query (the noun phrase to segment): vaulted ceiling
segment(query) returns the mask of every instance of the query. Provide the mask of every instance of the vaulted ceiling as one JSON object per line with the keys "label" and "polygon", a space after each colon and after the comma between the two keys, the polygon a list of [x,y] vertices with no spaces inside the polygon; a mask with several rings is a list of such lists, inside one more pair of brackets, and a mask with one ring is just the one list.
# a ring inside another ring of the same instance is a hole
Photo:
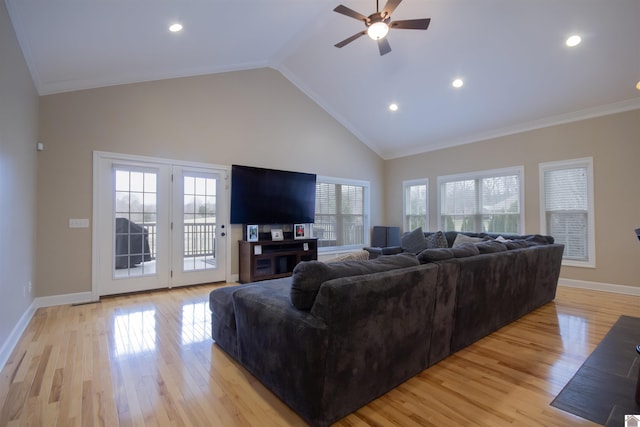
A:
{"label": "vaulted ceiling", "polygon": [[[339,50],[334,44],[366,28],[364,23],[332,11],[340,3],[367,16],[376,10],[376,0],[130,0],[126,1],[34,0],[4,0],[38,91],[41,95],[103,86],[263,67],[275,68],[383,158],[393,158],[599,115],[640,108],[640,90],[635,88],[640,79],[640,0],[403,0],[392,15],[392,20],[432,18],[428,31],[391,29],[387,37],[393,51],[381,57],[375,41],[363,36]],[[564,42],[572,34],[581,36],[582,42],[571,49]],[[182,23],[183,30],[174,34],[167,29],[174,22]],[[465,84],[455,89],[451,81],[460,78]],[[388,110],[391,103],[397,104],[397,111]]]}

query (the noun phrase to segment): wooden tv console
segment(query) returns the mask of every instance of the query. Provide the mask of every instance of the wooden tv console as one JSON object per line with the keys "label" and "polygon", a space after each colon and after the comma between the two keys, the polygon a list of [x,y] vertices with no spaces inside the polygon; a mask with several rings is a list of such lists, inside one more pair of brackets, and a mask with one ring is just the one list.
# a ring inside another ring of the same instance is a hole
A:
{"label": "wooden tv console", "polygon": [[317,239],[310,239],[271,241],[266,240],[257,242],[239,241],[239,282],[244,283],[290,276],[295,266],[302,261],[317,260]]}

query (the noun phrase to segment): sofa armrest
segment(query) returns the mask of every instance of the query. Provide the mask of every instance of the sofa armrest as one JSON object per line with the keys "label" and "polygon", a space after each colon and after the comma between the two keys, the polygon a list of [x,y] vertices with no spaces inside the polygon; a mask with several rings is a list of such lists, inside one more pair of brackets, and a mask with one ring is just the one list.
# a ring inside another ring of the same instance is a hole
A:
{"label": "sofa armrest", "polygon": [[311,311],[316,316],[324,321],[329,329],[331,344],[328,351],[325,385],[326,413],[343,416],[381,395],[429,366],[430,337],[433,326],[434,304],[438,266],[434,264],[429,264],[363,275],[330,280],[323,283]]}
{"label": "sofa armrest", "polygon": [[277,292],[268,286],[251,286],[237,291],[233,295],[236,319],[238,343],[238,360],[261,382],[308,421],[321,419],[323,415],[322,400],[326,370],[326,356],[328,344],[328,333],[326,324],[307,311],[298,310],[291,304],[289,292]]}
{"label": "sofa armrest", "polygon": [[364,247],[363,250],[369,252],[369,258],[374,259],[382,255],[391,255],[400,253],[404,252],[401,246],[391,246],[389,247]]}

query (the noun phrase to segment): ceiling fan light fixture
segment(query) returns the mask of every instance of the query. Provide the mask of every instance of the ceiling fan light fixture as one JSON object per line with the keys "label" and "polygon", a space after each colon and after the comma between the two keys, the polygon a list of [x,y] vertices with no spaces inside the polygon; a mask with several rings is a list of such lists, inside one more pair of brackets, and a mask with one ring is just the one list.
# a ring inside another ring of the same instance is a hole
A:
{"label": "ceiling fan light fixture", "polygon": [[578,35],[573,35],[568,38],[567,38],[566,42],[565,42],[568,47],[574,47],[581,43],[581,37]]}
{"label": "ceiling fan light fixture", "polygon": [[378,40],[384,38],[387,34],[389,30],[389,26],[383,21],[379,21],[374,23],[369,26],[367,30],[367,34],[370,38],[374,40]]}

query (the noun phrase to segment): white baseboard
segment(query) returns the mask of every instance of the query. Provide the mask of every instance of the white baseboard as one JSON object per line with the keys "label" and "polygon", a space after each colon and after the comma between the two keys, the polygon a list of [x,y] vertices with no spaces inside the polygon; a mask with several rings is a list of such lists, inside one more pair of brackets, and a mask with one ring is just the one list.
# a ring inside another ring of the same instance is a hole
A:
{"label": "white baseboard", "polygon": [[576,288],[606,292],[636,296],[640,296],[640,287],[603,283],[560,278],[557,285],[562,286]]}
{"label": "white baseboard", "polygon": [[0,349],[0,370],[3,369],[11,354],[35,313],[38,308],[69,304],[83,303],[93,301],[93,294],[89,292],[78,293],[35,298],[20,318],[18,322],[13,329],[9,336]]}
{"label": "white baseboard", "polygon": [[0,349],[0,370],[3,369],[16,345],[26,329],[37,309],[36,303],[34,299],[20,318],[17,323]]}
{"label": "white baseboard", "polygon": [[86,303],[95,301],[95,299],[92,292],[82,292],[80,293],[66,294],[43,297],[39,297],[35,299],[34,303],[36,303],[36,308],[46,307],[69,304],[75,304]]}

